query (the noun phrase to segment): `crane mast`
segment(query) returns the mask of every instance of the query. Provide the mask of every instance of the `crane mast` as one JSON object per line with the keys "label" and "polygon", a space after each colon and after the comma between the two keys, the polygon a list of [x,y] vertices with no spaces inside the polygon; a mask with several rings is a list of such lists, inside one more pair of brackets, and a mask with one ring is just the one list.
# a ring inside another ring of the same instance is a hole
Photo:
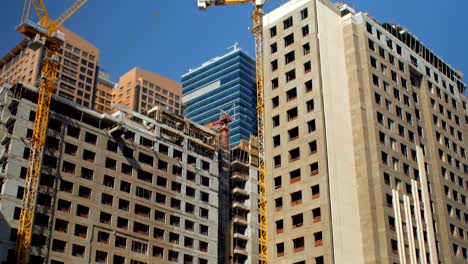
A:
{"label": "crane mast", "polygon": [[[43,0],[25,0],[20,26],[16,29],[22,34],[31,39],[30,48],[37,49],[44,45],[46,50],[44,59],[42,65],[38,87],[38,98],[32,138],[30,144],[30,153],[25,183],[23,199],[23,204],[18,224],[17,241],[17,264],[27,264],[29,260],[29,252],[33,229],[38,183],[42,165],[43,150],[46,138],[51,99],[53,91],[56,85],[57,77],[57,72],[59,65],[59,50],[64,41],[63,36],[57,31],[63,23],[89,0],[78,0],[63,13],[56,20],[52,20],[49,16]],[[37,14],[39,21],[37,24],[29,20],[31,5],[33,6]]]}
{"label": "crane mast", "polygon": [[268,245],[267,226],[267,209],[265,171],[264,152],[264,104],[263,69],[263,13],[261,9],[266,0],[198,0],[198,7],[203,10],[211,6],[220,6],[249,3],[254,4],[254,10],[252,15],[253,25],[252,32],[254,36],[255,42],[256,68],[256,84],[257,106],[258,133],[259,149],[259,172],[258,179],[259,201],[258,205],[259,209],[259,263],[264,264],[268,263],[268,258],[267,249]]}

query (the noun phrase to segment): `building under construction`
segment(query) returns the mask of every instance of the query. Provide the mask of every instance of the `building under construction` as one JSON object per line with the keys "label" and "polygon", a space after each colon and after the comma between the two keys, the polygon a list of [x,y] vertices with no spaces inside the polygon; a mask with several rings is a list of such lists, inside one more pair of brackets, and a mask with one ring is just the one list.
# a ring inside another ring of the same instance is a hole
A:
{"label": "building under construction", "polygon": [[[212,131],[190,122],[186,119],[155,108],[145,116],[122,108],[115,115],[99,114],[55,95],[52,100],[51,111],[38,192],[31,258],[32,263],[147,263],[218,263],[218,229],[219,223],[218,186],[230,186],[220,183],[220,179],[229,179],[227,166],[221,166],[223,162],[229,166],[229,161],[220,159],[217,135]],[[19,216],[29,151],[29,144],[36,110],[37,90],[33,86],[18,84],[11,87],[5,86],[0,90],[1,110],[1,189],[0,211],[3,216],[2,222],[0,263],[14,263],[17,220]]]}

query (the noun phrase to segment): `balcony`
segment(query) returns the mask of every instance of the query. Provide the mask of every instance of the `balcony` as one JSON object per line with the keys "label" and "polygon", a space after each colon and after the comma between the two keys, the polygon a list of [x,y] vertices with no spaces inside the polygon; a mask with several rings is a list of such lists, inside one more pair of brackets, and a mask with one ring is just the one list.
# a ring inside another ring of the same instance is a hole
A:
{"label": "balcony", "polygon": [[0,162],[5,161],[8,157],[8,153],[6,148],[4,147],[0,147]]}
{"label": "balcony", "polygon": [[245,234],[241,233],[234,233],[234,238],[238,239],[239,240],[248,241],[248,238]]}
{"label": "balcony", "polygon": [[246,181],[250,178],[249,177],[247,174],[243,174],[243,173],[236,171],[238,172],[234,171],[236,172],[232,172],[231,175],[232,180],[239,181]]}
{"label": "balcony", "polygon": [[247,221],[247,217],[246,217],[239,215],[234,215],[233,217],[233,221],[234,223],[246,226],[248,225]]}
{"label": "balcony", "polygon": [[248,198],[249,197],[249,193],[245,190],[244,189],[239,187],[235,187],[232,192],[234,195],[238,195],[243,196]]}
{"label": "balcony", "polygon": [[249,211],[249,209],[243,202],[237,201],[233,201],[233,208],[238,209],[242,211]]}
{"label": "balcony", "polygon": [[8,133],[4,133],[3,135],[2,133],[0,140],[0,144],[3,145],[7,144],[11,139],[11,135]]}
{"label": "balcony", "polygon": [[246,255],[248,254],[246,249],[240,246],[236,245],[234,247],[234,254],[239,254]]}
{"label": "balcony", "polygon": [[15,122],[15,116],[11,114],[11,112],[6,108],[4,108],[2,112],[1,119],[5,127],[8,127]]}

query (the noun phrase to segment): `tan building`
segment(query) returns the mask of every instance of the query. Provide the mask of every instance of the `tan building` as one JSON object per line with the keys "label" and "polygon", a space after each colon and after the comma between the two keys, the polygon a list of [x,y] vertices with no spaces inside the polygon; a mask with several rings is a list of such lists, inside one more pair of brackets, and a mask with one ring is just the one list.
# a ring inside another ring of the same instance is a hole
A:
{"label": "tan building", "polygon": [[160,106],[170,112],[181,115],[181,100],[182,88],[181,84],[172,80],[154,73],[138,68],[134,68],[120,77],[118,84],[114,92],[114,97],[115,103],[122,105],[137,112],[144,112],[156,106]]}
{"label": "tan building", "polygon": [[[84,106],[88,108],[92,108],[92,99],[94,92],[97,73],[97,68],[99,61],[99,50],[93,45],[79,36],[67,29],[63,27],[59,30],[65,34],[65,42],[60,52],[61,65],[58,75],[58,84],[55,93],[65,98]],[[19,44],[0,60],[0,84],[7,83],[13,84],[17,82],[22,82],[27,84],[36,85],[40,75],[40,67],[44,54],[44,47],[35,51],[29,48],[27,40],[24,40]]]}
{"label": "tan building", "polygon": [[467,98],[462,94],[466,88],[459,73],[428,49],[406,30],[393,25],[379,23],[367,14],[357,13],[346,5],[335,5],[326,0],[292,0],[264,16],[265,114],[265,139],[268,207],[269,261],[273,263],[467,263],[468,200],[468,160],[466,154],[468,123]]}
{"label": "tan building", "polygon": [[[218,194],[221,180],[229,179],[229,171],[222,169],[220,163],[229,164],[229,160],[218,156],[219,146],[216,132],[159,109],[144,115],[124,109],[119,115],[100,114],[75,104],[58,96],[52,96],[50,118],[37,199],[35,222],[30,253],[30,263],[62,264],[67,263],[103,263],[126,264],[183,263],[216,264],[220,255],[218,248],[219,240],[218,224],[220,219]],[[15,242],[29,152],[28,142],[31,138],[38,90],[32,86],[19,84],[12,87],[5,86],[0,88],[0,96],[3,106],[1,110],[0,145],[0,234],[0,263],[15,263]],[[133,115],[132,119],[123,120],[122,115]],[[228,221],[220,226],[229,226]]]}

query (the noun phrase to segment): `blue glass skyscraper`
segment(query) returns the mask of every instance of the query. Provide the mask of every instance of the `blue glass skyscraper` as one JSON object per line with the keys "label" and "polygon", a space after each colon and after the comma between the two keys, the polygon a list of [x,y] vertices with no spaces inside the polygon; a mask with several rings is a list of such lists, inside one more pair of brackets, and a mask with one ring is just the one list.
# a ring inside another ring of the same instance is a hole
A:
{"label": "blue glass skyscraper", "polygon": [[222,110],[228,113],[235,119],[230,124],[230,142],[231,146],[239,143],[240,139],[244,139],[248,140],[251,134],[257,135],[256,102],[255,71],[255,60],[243,51],[235,47],[234,50],[222,56],[214,58],[204,63],[200,67],[191,70],[182,76],[183,96],[182,101],[185,106],[184,116],[197,123],[204,125],[210,123],[219,119]]}

